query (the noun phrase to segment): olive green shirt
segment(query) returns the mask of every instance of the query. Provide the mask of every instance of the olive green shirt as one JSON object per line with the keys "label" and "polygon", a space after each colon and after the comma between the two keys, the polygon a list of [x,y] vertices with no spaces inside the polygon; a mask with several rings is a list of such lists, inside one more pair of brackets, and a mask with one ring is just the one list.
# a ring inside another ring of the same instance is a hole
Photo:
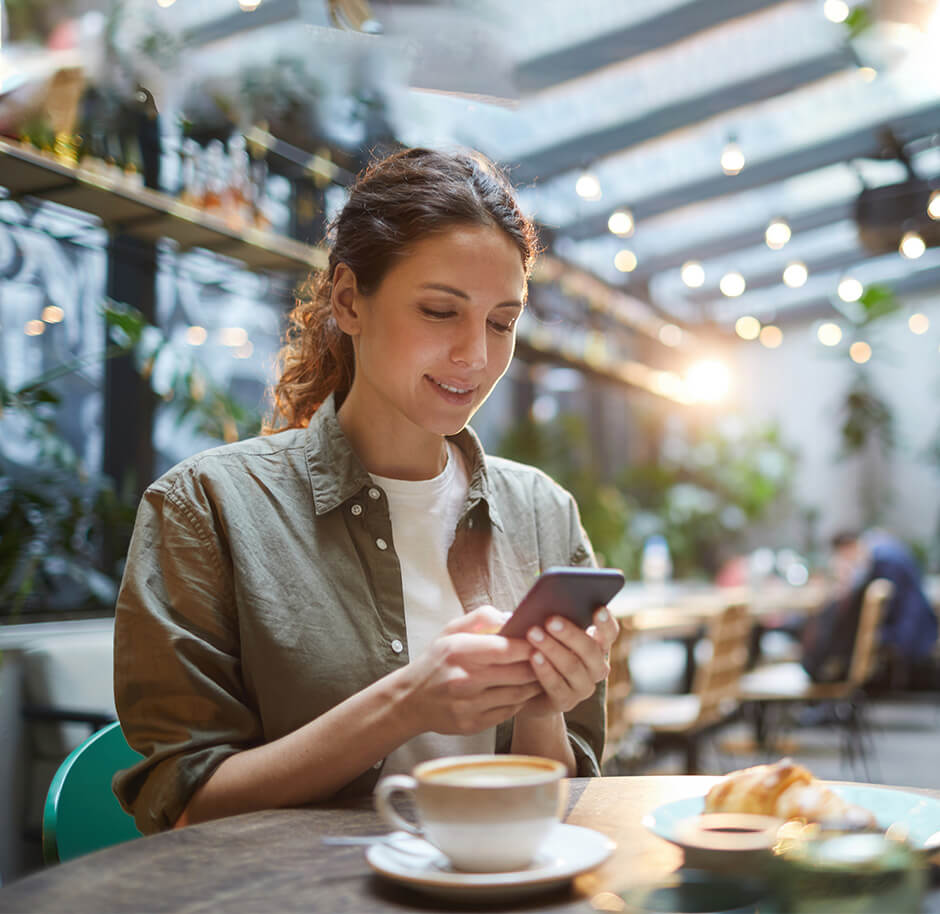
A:
{"label": "olive green shirt", "polygon": [[[145,834],[172,827],[195,791],[227,756],[290,733],[409,661],[400,569],[394,546],[387,499],[354,454],[339,425],[332,398],[319,409],[308,426],[213,449],[181,462],[147,489],[140,506],[117,605],[115,632],[115,690],[117,711],[127,740],[146,759],[114,778],[115,793]],[[540,470],[485,454],[473,432],[467,428],[453,439],[467,459],[471,482],[447,561],[458,596],[467,611],[488,603],[511,611],[544,567],[594,562],[573,498]],[[566,715],[568,732],[581,776],[598,775],[605,730],[603,682],[592,696]],[[381,762],[346,785],[339,795],[370,793],[381,773]],[[496,751],[510,751],[512,720],[497,727]]]}

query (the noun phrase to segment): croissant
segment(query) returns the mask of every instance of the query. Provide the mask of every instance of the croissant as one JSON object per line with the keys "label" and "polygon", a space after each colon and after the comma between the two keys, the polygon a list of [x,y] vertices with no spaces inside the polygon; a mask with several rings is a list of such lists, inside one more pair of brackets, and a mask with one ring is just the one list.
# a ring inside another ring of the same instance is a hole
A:
{"label": "croissant", "polygon": [[787,758],[772,764],[760,765],[731,773],[709,790],[705,800],[705,813],[744,813],[770,816],[786,820],[799,819],[814,823],[838,823],[848,829],[871,828],[877,824],[870,812],[847,803],[836,793],[815,779],[805,767]]}

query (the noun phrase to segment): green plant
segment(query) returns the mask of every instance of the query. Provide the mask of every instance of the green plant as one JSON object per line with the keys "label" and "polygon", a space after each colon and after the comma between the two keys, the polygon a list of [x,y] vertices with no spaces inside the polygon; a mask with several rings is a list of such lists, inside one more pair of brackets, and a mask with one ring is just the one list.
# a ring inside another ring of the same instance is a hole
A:
{"label": "green plant", "polygon": [[237,402],[206,379],[192,359],[178,358],[164,335],[130,308],[108,301],[102,311],[111,336],[108,346],[93,356],[62,363],[14,390],[0,382],[1,413],[33,447],[30,462],[13,461],[0,444],[0,617],[10,623],[39,613],[63,615],[112,611],[136,511],[136,492],[119,489],[109,476],[88,471],[58,429],[57,421],[61,398],[57,385],[91,362],[132,354],[143,376],[153,379],[153,368],[160,357],[171,362],[158,391],[177,413],[177,420],[194,422],[197,431],[222,441],[258,432],[261,415]]}
{"label": "green plant", "polygon": [[[852,379],[844,395],[840,408],[840,449],[837,457],[841,460],[869,455],[889,461],[896,448],[895,420],[891,405],[878,391],[871,376],[870,366],[867,362],[862,364],[853,364]],[[870,339],[873,325],[899,310],[900,303],[891,288],[876,284],[866,288],[856,304],[848,342],[858,341],[863,336]],[[866,464],[860,487],[859,502],[863,506],[864,523],[869,526],[880,522],[883,510],[891,498],[891,488],[880,469],[872,469],[869,460]]]}
{"label": "green plant", "polygon": [[590,538],[600,563],[623,568],[635,567],[639,557],[633,554],[637,544],[629,538],[629,523],[630,509],[622,492],[614,485],[601,479],[596,465],[586,424],[580,416],[565,413],[551,422],[540,423],[529,417],[514,426],[499,443],[496,449],[497,454],[538,467],[570,491],[578,503],[582,523]]}
{"label": "green plant", "polygon": [[796,462],[796,454],[782,442],[778,429],[773,425],[749,429],[719,425],[702,431],[670,449],[670,456],[661,456],[652,462],[625,467],[618,481],[630,503],[635,506],[631,532],[638,545],[652,533],[662,534],[669,545],[675,574],[679,576],[713,576],[723,560],[743,544],[749,527],[766,517],[770,510],[786,501]]}
{"label": "green plant", "polygon": [[541,424],[529,418],[517,425],[500,442],[497,453],[539,467],[572,492],[579,505],[583,524],[602,562],[624,569],[629,577],[639,577],[643,543],[653,533],[666,536],[677,576],[712,576],[728,550],[744,538],[748,525],[765,517],[771,508],[784,500],[795,465],[795,455],[783,444],[775,427],[745,431],[708,430],[682,446],[681,453],[668,459],[662,456],[626,467],[612,480],[602,479],[584,420],[569,414]]}

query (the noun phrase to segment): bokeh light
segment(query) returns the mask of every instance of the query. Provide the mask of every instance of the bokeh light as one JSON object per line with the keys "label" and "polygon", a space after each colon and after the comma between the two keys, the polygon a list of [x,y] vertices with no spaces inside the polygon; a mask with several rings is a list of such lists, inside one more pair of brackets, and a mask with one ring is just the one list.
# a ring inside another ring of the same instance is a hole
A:
{"label": "bokeh light", "polygon": [[850,347],[849,352],[851,359],[858,364],[864,364],[870,360],[872,353],[871,347],[867,342],[861,341],[854,341]]}
{"label": "bokeh light", "polygon": [[783,343],[783,333],[781,329],[774,325],[765,325],[760,332],[759,340],[762,345],[769,349],[776,349]]}
{"label": "bokeh light", "polygon": [[819,326],[817,333],[817,337],[820,343],[826,346],[833,347],[838,345],[842,339],[842,329],[838,324],[831,322],[825,322]]}
{"label": "bokeh light", "polygon": [[746,283],[744,278],[739,272],[730,272],[722,276],[719,285],[721,292],[728,297],[737,297],[743,294],[746,288]]}
{"label": "bokeh light", "polygon": [[735,327],[735,332],[741,339],[748,340],[754,340],[758,338],[761,330],[761,326],[760,322],[756,317],[749,315],[743,315],[736,320]]}

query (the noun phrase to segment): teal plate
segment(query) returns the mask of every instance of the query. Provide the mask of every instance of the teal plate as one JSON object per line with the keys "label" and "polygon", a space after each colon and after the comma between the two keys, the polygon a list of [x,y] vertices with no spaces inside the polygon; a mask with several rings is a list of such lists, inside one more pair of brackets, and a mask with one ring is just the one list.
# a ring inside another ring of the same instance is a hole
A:
{"label": "teal plate", "polygon": [[[829,786],[847,802],[871,811],[880,826],[885,829],[893,825],[904,829],[912,846],[916,849],[940,850],[940,800],[924,795],[898,789],[858,784]],[[683,820],[702,813],[704,809],[704,796],[698,796],[674,801],[661,806],[643,818],[643,825],[656,835],[683,848],[685,846],[675,835],[676,825]]]}

